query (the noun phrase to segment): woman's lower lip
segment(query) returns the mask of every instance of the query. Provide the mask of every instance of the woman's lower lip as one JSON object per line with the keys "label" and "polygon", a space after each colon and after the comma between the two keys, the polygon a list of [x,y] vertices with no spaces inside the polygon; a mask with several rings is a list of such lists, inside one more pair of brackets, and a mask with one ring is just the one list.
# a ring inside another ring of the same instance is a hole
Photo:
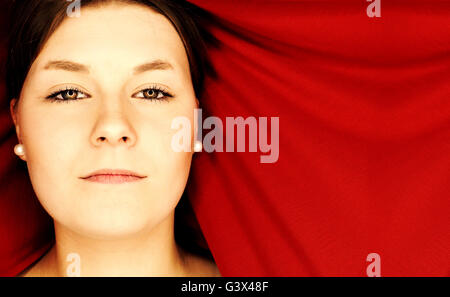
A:
{"label": "woman's lower lip", "polygon": [[117,175],[108,174],[104,175],[94,175],[84,179],[88,181],[95,182],[109,184],[117,184],[137,181],[142,179],[142,177],[138,177],[129,175]]}

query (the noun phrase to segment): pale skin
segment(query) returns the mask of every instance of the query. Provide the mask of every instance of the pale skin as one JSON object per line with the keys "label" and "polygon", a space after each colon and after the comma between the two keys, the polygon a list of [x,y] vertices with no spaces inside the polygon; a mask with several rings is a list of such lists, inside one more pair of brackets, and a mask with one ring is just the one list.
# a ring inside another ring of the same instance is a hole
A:
{"label": "pale skin", "polygon": [[[24,145],[25,154],[21,157],[27,164],[33,188],[41,204],[54,220],[56,244],[38,261],[20,276],[66,276],[68,266],[67,255],[74,253],[80,256],[81,276],[221,276],[214,262],[185,252],[174,242],[174,210],[186,186],[193,152],[177,152],[171,149],[171,138],[177,131],[171,128],[172,118],[180,116],[188,117],[193,124],[193,110],[198,107],[190,76],[188,59],[180,37],[170,22],[163,16],[144,6],[115,3],[110,3],[99,7],[82,7],[80,18],[67,18],[50,37],[32,65],[22,89],[16,110],[12,109],[16,99],[11,100],[11,112],[19,142]],[[102,168],[133,170],[147,177],[135,182],[116,184],[104,184],[89,182],[79,178]],[[59,98],[76,100],[66,102],[50,102],[46,97],[55,92],[75,87],[80,90],[60,93]],[[156,60],[167,62],[172,66],[156,69],[137,67]],[[174,96],[163,100],[157,99],[164,94],[156,89],[145,94],[142,90],[156,87]],[[49,63],[49,61],[74,61],[76,64]]]}

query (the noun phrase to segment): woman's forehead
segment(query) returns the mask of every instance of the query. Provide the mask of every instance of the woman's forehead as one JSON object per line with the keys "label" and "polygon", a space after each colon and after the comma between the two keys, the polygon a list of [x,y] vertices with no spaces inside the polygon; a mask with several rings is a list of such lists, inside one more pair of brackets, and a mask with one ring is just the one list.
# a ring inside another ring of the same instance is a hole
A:
{"label": "woman's forehead", "polygon": [[136,67],[157,61],[165,62],[174,68],[188,68],[189,64],[183,43],[176,30],[167,18],[149,8],[138,5],[126,4],[82,8],[80,17],[66,18],[50,37],[44,46],[38,57],[39,69],[46,68],[51,61],[72,61],[87,65],[87,67],[100,68],[113,64],[116,70],[120,70],[121,68],[136,72]]}

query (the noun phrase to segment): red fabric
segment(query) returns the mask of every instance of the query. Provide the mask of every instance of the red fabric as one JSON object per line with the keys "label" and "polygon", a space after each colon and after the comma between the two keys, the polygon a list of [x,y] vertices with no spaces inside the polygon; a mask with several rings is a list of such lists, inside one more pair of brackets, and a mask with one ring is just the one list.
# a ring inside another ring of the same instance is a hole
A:
{"label": "red fabric", "polygon": [[[280,152],[278,163],[260,164],[260,152],[248,152],[199,153],[194,159],[188,192],[203,232],[223,276],[366,276],[367,255],[375,252],[381,256],[381,276],[448,276],[450,241],[449,219],[450,201],[450,2],[434,0],[410,1],[381,0],[381,18],[368,18],[366,8],[370,3],[363,0],[329,1],[270,1],[190,0],[196,4],[225,19],[234,32],[213,26],[214,35],[223,43],[222,48],[210,50],[219,75],[218,81],[209,80],[203,102],[203,117],[216,114],[225,122],[225,117],[280,117]],[[14,275],[42,253],[48,241],[43,240],[48,233],[44,218],[40,222],[37,215],[23,217],[26,211],[15,202],[27,194],[25,177],[19,182],[15,174],[17,162],[12,150],[16,139],[6,106],[2,99],[1,128],[0,275]],[[4,86],[0,84],[0,94],[4,99]]]}
{"label": "red fabric", "polygon": [[17,143],[17,138],[9,110],[9,102],[6,97],[5,74],[4,67],[7,55],[6,42],[6,24],[5,7],[6,1],[1,1],[0,6],[0,157],[0,272],[0,276],[14,276],[18,274],[41,256],[53,244],[53,233],[52,222],[39,203],[35,195],[27,172],[25,163],[14,154],[14,147]]}

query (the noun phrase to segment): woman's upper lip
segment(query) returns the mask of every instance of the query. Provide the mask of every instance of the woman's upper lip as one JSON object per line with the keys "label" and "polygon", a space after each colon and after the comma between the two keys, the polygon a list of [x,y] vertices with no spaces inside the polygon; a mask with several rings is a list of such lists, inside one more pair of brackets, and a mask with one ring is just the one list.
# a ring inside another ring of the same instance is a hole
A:
{"label": "woman's upper lip", "polygon": [[91,173],[86,176],[82,177],[83,179],[91,177],[97,175],[123,175],[141,177],[139,178],[147,177],[143,175],[129,170],[121,169],[101,169]]}

